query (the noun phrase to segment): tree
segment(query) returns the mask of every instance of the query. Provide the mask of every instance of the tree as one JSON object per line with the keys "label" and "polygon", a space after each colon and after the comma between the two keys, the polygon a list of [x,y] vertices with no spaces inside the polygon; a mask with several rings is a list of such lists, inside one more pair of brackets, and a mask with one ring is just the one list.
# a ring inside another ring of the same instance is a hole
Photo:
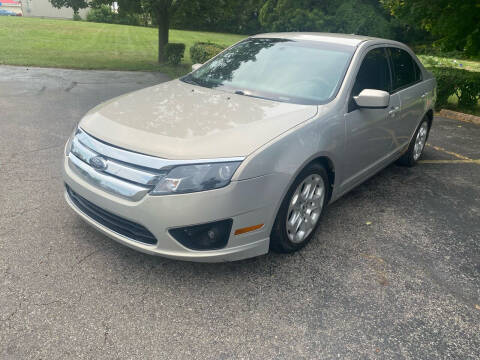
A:
{"label": "tree", "polygon": [[172,16],[171,21],[172,26],[178,29],[215,31],[245,34],[251,34],[261,32],[261,27],[258,18],[258,13],[265,0],[216,0],[200,1],[196,1],[183,1],[176,7],[175,12]]}
{"label": "tree", "polygon": [[[145,12],[149,12],[154,22],[158,28],[158,62],[162,63],[166,61],[164,49],[165,45],[169,42],[170,17],[176,7],[182,0],[119,0],[118,2],[119,8],[123,11],[129,11],[138,13]],[[106,0],[99,0],[102,1]]]}
{"label": "tree", "polygon": [[[119,7],[119,11],[126,13],[143,14],[148,13],[151,15],[152,21],[158,28],[158,60],[161,64],[166,61],[164,50],[165,45],[169,42],[169,37],[170,19],[172,14],[182,1],[194,2],[191,0],[116,0]],[[93,0],[90,4],[93,7],[98,7],[102,4],[112,5],[113,0]],[[73,1],[71,0],[49,0],[52,1]]]}
{"label": "tree", "polygon": [[436,44],[447,50],[463,50],[472,55],[480,54],[480,6],[477,0],[437,0],[433,1],[429,0],[380,0],[383,5],[389,10],[392,15],[404,21],[413,27],[419,27],[429,32],[437,39]]}
{"label": "tree", "polygon": [[83,9],[88,7],[88,4],[86,0],[49,0],[53,7],[57,8],[59,9],[63,7],[70,8],[74,11],[74,16],[78,16],[79,9]]}
{"label": "tree", "polygon": [[268,31],[318,31],[351,33],[374,36],[387,37],[391,37],[392,31],[392,25],[390,22],[390,17],[380,5],[378,0],[332,0],[328,1],[324,0],[266,0],[260,11],[260,22]]}
{"label": "tree", "polygon": [[379,5],[378,0],[370,1],[344,0],[341,4],[335,11],[333,18],[335,21],[334,31],[342,33],[350,33],[373,36],[387,38],[393,38],[393,25],[388,16]]}
{"label": "tree", "polygon": [[326,13],[325,3],[320,0],[267,0],[260,11],[260,22],[268,31],[327,31],[326,22],[327,18]]}

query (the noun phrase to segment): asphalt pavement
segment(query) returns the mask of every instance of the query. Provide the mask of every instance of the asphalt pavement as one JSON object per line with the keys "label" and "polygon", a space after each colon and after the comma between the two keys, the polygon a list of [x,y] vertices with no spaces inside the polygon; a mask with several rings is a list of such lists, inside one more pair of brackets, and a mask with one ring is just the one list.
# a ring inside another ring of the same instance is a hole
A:
{"label": "asphalt pavement", "polygon": [[480,359],[480,155],[480,126],[436,117],[422,162],[412,169],[391,165],[329,207],[313,240],[303,251],[290,255],[271,254],[235,263],[213,264],[188,263],[144,255],[121,245],[93,230],[70,210],[64,200],[61,173],[63,147],[75,124],[88,109],[109,98],[167,80],[165,76],[153,73],[63,70],[0,66],[0,359],[381,359]]}

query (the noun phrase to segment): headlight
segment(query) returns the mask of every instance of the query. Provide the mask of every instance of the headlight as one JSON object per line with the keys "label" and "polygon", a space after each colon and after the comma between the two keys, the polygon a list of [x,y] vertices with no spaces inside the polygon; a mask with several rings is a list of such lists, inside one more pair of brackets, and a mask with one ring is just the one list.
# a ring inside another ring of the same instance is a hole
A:
{"label": "headlight", "polygon": [[187,193],[196,192],[215,189],[223,187],[229,184],[231,179],[241,162],[228,162],[224,163],[216,163],[193,165],[178,166],[169,171],[160,181],[150,193],[152,195],[161,195]]}

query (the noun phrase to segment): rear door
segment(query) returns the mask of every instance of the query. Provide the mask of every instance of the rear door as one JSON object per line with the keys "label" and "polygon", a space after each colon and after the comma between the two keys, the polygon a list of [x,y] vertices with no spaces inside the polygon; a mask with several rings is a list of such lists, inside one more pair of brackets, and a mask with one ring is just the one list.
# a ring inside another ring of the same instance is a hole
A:
{"label": "rear door", "polygon": [[425,111],[425,97],[427,90],[422,82],[422,74],[420,69],[416,62],[406,50],[390,46],[387,50],[389,55],[392,71],[392,94],[397,94],[400,98],[401,107],[399,112],[393,120],[393,130],[398,143],[397,150],[400,150],[408,144]]}
{"label": "rear door", "polygon": [[394,121],[392,121],[400,107],[399,97],[395,94],[390,97],[390,105],[384,109],[377,109],[359,108],[352,98],[365,89],[375,89],[390,92],[391,88],[391,77],[388,59],[385,47],[378,46],[370,49],[365,55],[357,72],[356,79],[350,94],[347,114],[345,116],[347,131],[347,143],[346,148],[347,162],[345,186],[354,185],[370,174],[370,170],[383,163],[382,159],[387,159],[394,149]]}

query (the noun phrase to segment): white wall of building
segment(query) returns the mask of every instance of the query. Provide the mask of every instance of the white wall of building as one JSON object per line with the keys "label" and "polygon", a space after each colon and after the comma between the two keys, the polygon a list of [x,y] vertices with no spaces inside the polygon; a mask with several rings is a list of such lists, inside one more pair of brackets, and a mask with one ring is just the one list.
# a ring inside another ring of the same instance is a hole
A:
{"label": "white wall of building", "polygon": [[[64,8],[58,9],[53,7],[49,1],[50,0],[22,0],[22,4],[23,16],[28,17],[40,17],[55,18],[72,19],[73,15],[73,10],[69,8]],[[84,20],[89,9],[80,9],[79,14]]]}

